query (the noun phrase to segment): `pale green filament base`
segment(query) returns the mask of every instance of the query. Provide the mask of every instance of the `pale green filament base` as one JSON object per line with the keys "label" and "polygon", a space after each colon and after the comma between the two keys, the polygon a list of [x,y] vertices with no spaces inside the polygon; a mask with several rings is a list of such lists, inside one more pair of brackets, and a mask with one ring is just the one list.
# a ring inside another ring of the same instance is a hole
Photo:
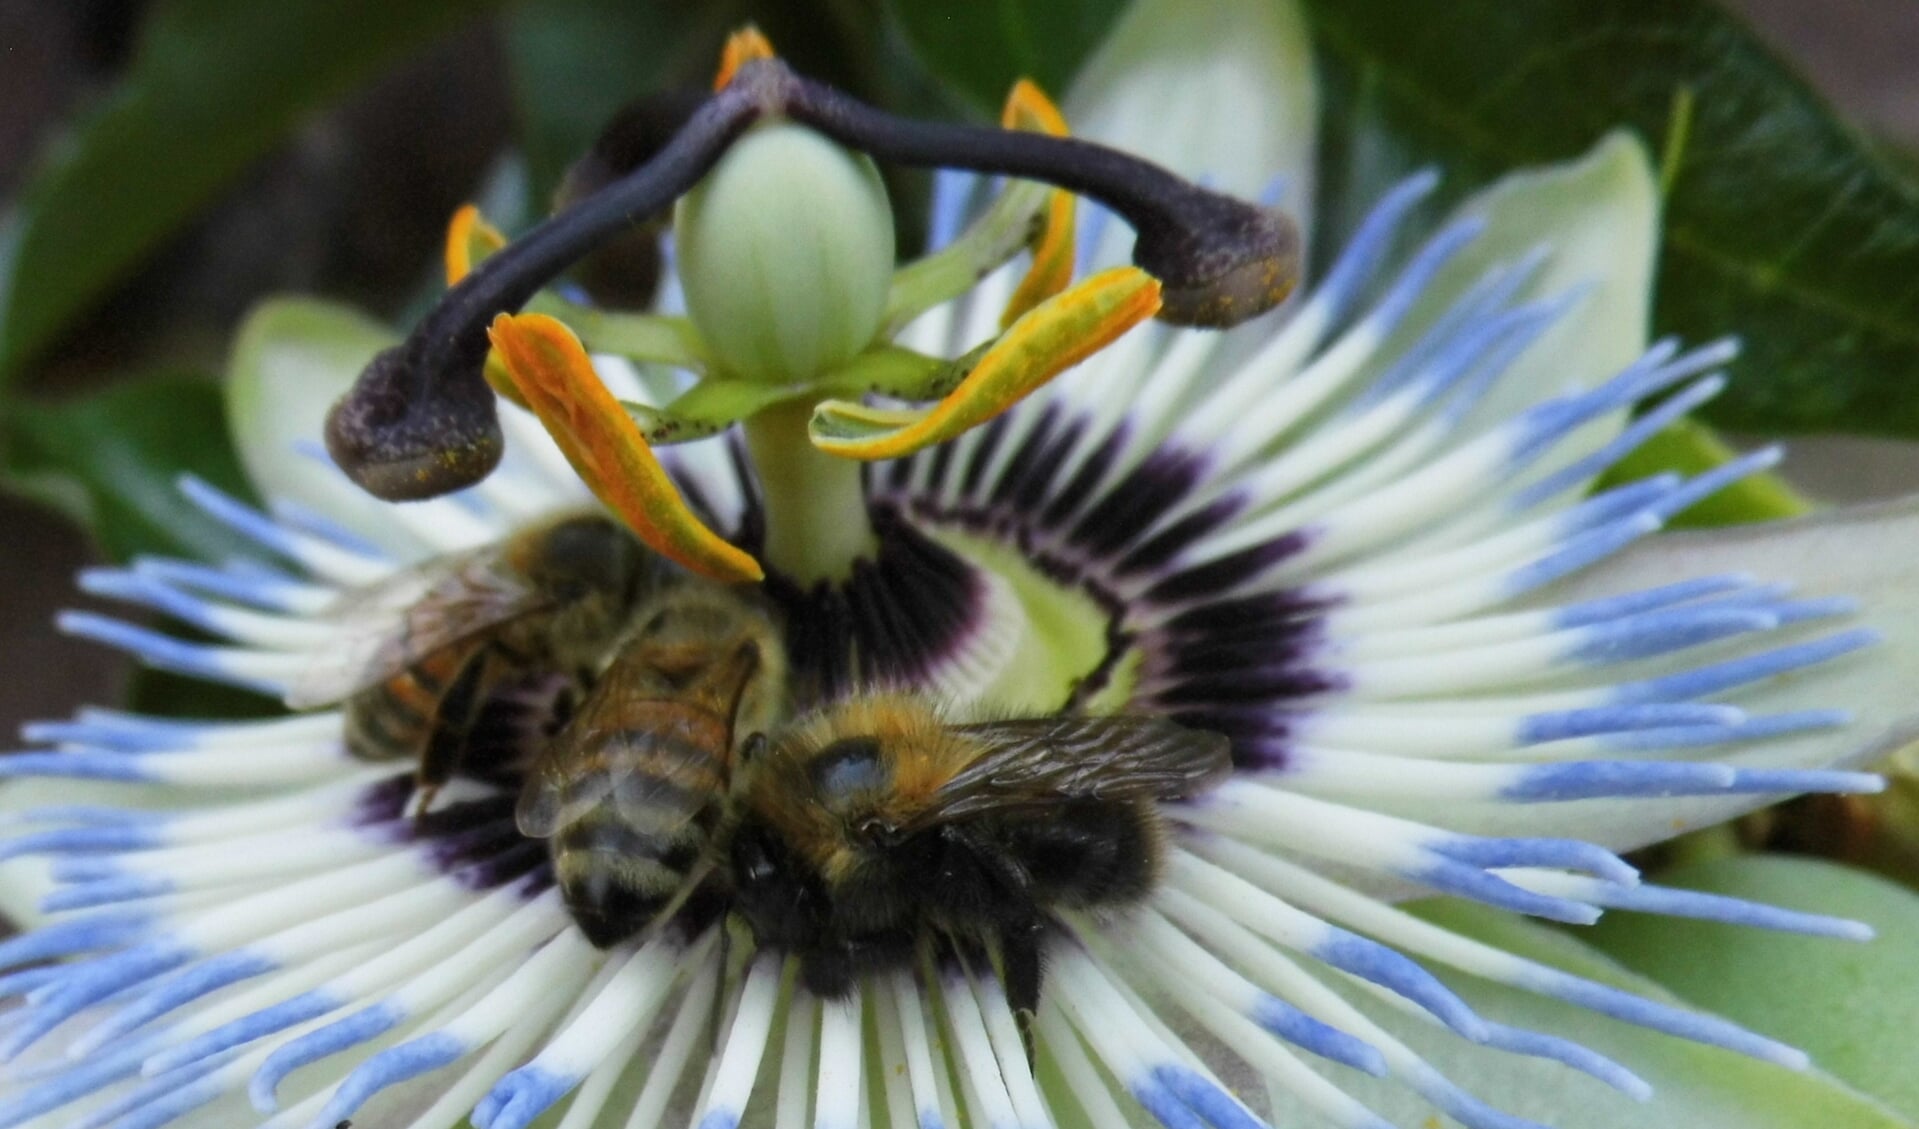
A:
{"label": "pale green filament base", "polygon": [[[950,529],[932,529],[932,537],[977,567],[995,574],[1008,583],[1025,612],[1028,630],[996,679],[977,696],[981,704],[1019,716],[1037,716],[1057,712],[1068,703],[1079,683],[1098,668],[1107,655],[1107,611],[1086,593],[1062,585],[1046,575],[1015,547]],[[1138,663],[1122,661],[1113,670],[1110,683],[1095,696],[1096,712],[1113,712],[1130,700],[1137,677]]]}
{"label": "pale green filament base", "polygon": [[860,463],[823,454],[808,440],[807,425],[813,411],[812,401],[803,399],[772,406],[752,416],[743,424],[748,452],[760,480],[767,526],[763,562],[803,585],[846,579],[855,560],[873,555],[877,544],[869,519]]}

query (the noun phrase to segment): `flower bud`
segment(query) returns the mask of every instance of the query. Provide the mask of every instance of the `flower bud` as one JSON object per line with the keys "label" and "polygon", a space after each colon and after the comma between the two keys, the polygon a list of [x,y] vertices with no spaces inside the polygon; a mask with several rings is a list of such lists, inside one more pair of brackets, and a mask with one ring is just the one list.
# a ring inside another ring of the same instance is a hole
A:
{"label": "flower bud", "polygon": [[701,184],[681,200],[675,222],[680,271],[690,316],[730,375],[767,382],[798,382],[838,367],[866,348],[878,332],[894,260],[894,230],[885,190],[873,164],[803,127],[779,124],[760,127],[739,140]]}

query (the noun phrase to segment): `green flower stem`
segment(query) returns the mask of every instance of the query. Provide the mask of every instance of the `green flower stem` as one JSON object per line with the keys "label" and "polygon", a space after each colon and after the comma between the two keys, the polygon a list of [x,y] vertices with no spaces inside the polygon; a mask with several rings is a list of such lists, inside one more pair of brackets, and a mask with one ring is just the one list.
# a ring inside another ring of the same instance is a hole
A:
{"label": "green flower stem", "polygon": [[748,451],[758,473],[764,497],[767,527],[764,562],[803,584],[846,578],[854,561],[875,551],[876,541],[868,518],[860,462],[826,455],[812,446],[806,429],[815,404],[808,398],[769,407],[746,421],[744,428]]}
{"label": "green flower stem", "polygon": [[711,355],[704,340],[689,318],[614,312],[573,303],[546,291],[527,303],[526,312],[546,313],[568,324],[591,352],[611,353],[637,361],[656,363],[704,374],[711,366]]}
{"label": "green flower stem", "polygon": [[896,270],[888,291],[881,335],[889,337],[922,313],[972,289],[981,279],[1026,247],[1044,213],[1050,191],[1046,185],[1019,181],[1012,182],[985,214],[946,247]]}

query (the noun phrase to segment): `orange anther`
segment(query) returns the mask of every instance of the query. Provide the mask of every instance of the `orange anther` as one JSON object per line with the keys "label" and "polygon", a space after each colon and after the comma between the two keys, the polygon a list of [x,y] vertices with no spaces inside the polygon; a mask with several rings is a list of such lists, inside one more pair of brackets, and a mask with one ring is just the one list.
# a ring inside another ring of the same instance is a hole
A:
{"label": "orange anther", "polygon": [[696,573],[726,582],[759,581],[764,577],[758,562],[708,529],[687,505],[634,422],[599,379],[578,337],[562,322],[543,314],[501,314],[492,322],[488,337],[516,387],[587,485],[653,549]]}
{"label": "orange anther", "polygon": [[720,65],[714,81],[714,90],[721,90],[729,84],[740,66],[751,60],[776,58],[776,53],[768,40],[754,25],[748,24],[731,34],[723,48]]}
{"label": "orange anther", "polygon": [[[1033,261],[1002,313],[1001,325],[1004,329],[1071,284],[1075,264],[1076,202],[1073,193],[1058,189],[1049,194],[1043,220],[1031,245]],[[1054,136],[1068,135],[1067,123],[1058,108],[1036,83],[1022,78],[1011,89],[1002,110],[1002,128],[1038,132]]]}
{"label": "orange anther", "polygon": [[1160,309],[1160,283],[1136,267],[1108,269],[1041,303],[993,342],[964,380],[928,412],[910,415],[848,402],[826,401],[817,406],[809,434],[815,446],[829,453],[862,460],[898,458],[931,444],[952,439],[1000,414],[1064,370],[1081,362]]}
{"label": "orange anther", "polygon": [[507,241],[504,235],[485,221],[476,205],[466,203],[454,213],[447,230],[444,254],[447,284],[450,288],[463,280],[481,260],[504,247]]}

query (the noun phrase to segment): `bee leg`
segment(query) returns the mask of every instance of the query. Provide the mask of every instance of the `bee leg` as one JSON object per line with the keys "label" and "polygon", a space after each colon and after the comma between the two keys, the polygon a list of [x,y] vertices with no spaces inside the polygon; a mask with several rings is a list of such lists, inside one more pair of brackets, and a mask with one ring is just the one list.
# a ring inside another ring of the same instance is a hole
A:
{"label": "bee leg", "polygon": [[434,717],[416,775],[421,798],[416,817],[421,819],[430,811],[434,798],[457,771],[466,754],[472,732],[486,698],[480,691],[484,675],[491,662],[491,649],[483,647],[463,663],[450,684]]}
{"label": "bee leg", "polygon": [[1037,916],[1004,924],[998,934],[1002,971],[1002,982],[1020,1034],[1030,1069],[1035,1063],[1035,1045],[1033,1028],[1043,977],[1043,942],[1046,932],[1045,922]]}

